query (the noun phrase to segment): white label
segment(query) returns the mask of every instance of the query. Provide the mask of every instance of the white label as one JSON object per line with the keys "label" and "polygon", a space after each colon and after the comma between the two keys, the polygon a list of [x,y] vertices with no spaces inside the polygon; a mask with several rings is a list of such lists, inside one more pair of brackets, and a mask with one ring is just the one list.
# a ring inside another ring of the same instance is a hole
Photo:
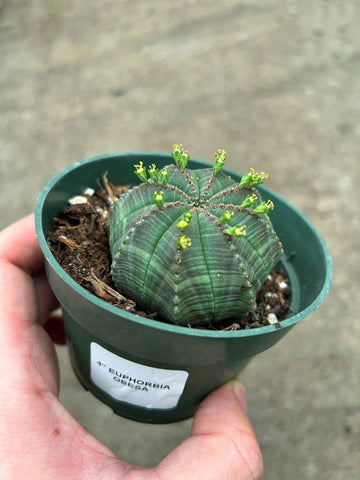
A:
{"label": "white label", "polygon": [[114,398],[118,400],[139,406],[151,409],[168,409],[176,407],[184,389],[189,374],[185,371],[161,369],[140,364],[130,361],[114,354],[96,343],[91,343],[91,376],[92,380],[96,385]]}

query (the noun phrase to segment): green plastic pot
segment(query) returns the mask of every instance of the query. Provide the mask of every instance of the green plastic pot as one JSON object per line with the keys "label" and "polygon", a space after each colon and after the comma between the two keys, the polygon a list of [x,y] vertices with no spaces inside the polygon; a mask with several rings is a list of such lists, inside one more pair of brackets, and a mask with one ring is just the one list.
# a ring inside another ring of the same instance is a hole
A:
{"label": "green plastic pot", "polygon": [[[68,203],[68,199],[83,192],[87,187],[96,188],[98,179],[107,171],[111,182],[125,185],[136,183],[133,165],[143,161],[146,166],[155,163],[159,168],[172,163],[171,155],[152,153],[135,153],[131,152],[100,156],[77,163],[64,170],[52,179],[42,192],[36,206],[36,228],[39,242],[45,257],[49,282],[62,307],[70,355],[75,372],[83,386],[112,408],[118,414],[139,421],[154,423],[165,423],[179,421],[192,416],[205,396],[228,380],[238,375],[253,356],[267,349],[279,341],[298,321],[306,317],[322,303],[328,293],[332,276],[331,259],[324,241],[309,221],[299,212],[278,195],[263,187],[264,197],[272,200],[276,207],[271,217],[275,230],[282,241],[285,253],[281,262],[286,271],[292,287],[291,313],[281,324],[281,328],[271,325],[255,329],[235,331],[212,331],[191,329],[142,318],[111,305],[91,294],[77,283],[62,269],[53,256],[47,244],[46,238],[54,218]],[[212,165],[192,159],[187,168],[204,168]],[[233,172],[224,170],[236,180],[240,180],[241,176]]]}

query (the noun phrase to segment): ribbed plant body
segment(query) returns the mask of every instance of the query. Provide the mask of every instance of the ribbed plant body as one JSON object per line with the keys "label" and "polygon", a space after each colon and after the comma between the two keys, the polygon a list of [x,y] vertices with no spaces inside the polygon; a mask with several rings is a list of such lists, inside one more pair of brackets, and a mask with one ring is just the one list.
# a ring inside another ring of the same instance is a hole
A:
{"label": "ribbed plant body", "polygon": [[[210,169],[187,170],[173,165],[168,167],[167,184],[149,180],[131,189],[119,198],[112,208],[109,222],[110,234],[110,248],[113,260],[112,276],[117,289],[124,295],[136,301],[139,307],[152,312],[157,312],[160,319],[180,325],[191,325],[215,323],[223,319],[248,313],[254,306],[256,295],[267,276],[278,262],[282,254],[281,244],[266,213],[255,213],[257,207],[261,210],[263,203],[258,189],[237,183],[223,172]],[[154,198],[160,196],[161,201],[154,202]],[[252,204],[245,207],[250,197]]]}

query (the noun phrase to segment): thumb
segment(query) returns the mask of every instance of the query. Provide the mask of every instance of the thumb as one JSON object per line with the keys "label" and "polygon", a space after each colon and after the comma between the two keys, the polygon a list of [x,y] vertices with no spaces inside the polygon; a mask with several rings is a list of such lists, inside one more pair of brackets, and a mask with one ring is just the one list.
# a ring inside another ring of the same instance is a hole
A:
{"label": "thumb", "polygon": [[157,468],[160,478],[203,480],[255,480],[261,477],[263,470],[263,463],[259,445],[249,419],[246,412],[246,397],[244,388],[239,380],[233,380],[211,393],[201,404],[193,422],[192,431],[192,436],[181,444],[163,460]]}

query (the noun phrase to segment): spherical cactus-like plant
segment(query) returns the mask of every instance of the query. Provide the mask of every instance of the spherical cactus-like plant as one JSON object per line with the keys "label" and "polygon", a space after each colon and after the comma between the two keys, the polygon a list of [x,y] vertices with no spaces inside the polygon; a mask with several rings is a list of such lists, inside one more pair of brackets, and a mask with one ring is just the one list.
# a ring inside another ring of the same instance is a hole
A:
{"label": "spherical cactus-like plant", "polygon": [[282,254],[282,246],[272,226],[268,213],[273,207],[272,201],[263,202],[257,187],[268,175],[250,169],[238,184],[221,170],[226,160],[225,151],[219,150],[215,155],[216,161],[213,169],[186,170],[189,156],[182,146],[174,145],[173,156],[176,164],[158,170],[154,164],[147,169],[141,162],[134,171],[143,183],[131,189],[119,198],[112,208],[109,221],[113,281],[121,293],[136,301],[138,305],[147,310],[157,312],[160,319],[180,325],[210,324],[228,318],[248,313],[254,306],[257,293],[268,275],[277,264]]}

